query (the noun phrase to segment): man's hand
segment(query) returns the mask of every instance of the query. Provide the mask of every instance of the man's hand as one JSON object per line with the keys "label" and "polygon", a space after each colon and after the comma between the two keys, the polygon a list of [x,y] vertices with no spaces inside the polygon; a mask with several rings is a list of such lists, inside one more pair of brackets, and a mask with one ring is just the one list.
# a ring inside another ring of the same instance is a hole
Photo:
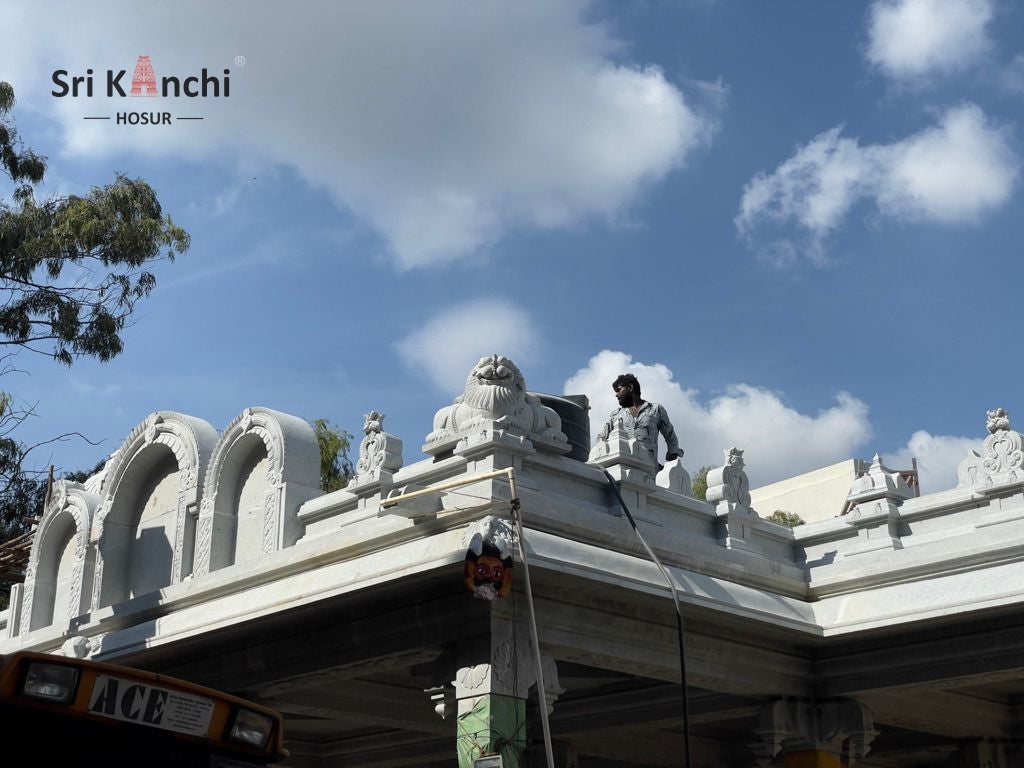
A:
{"label": "man's hand", "polygon": [[668,453],[670,454],[666,454],[666,461],[672,461],[678,458],[679,458],[679,454],[673,453]]}

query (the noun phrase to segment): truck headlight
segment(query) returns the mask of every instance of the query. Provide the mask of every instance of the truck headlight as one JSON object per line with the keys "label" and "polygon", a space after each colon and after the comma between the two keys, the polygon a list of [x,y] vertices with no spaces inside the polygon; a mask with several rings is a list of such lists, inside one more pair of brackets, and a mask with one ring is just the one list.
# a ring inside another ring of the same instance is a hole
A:
{"label": "truck headlight", "polygon": [[79,672],[77,668],[65,665],[33,661],[28,666],[21,692],[26,696],[55,702],[70,703],[74,696],[77,687]]}
{"label": "truck headlight", "polygon": [[241,743],[261,749],[265,748],[270,737],[274,723],[273,719],[267,715],[250,710],[239,709],[237,713],[229,734],[229,739]]}

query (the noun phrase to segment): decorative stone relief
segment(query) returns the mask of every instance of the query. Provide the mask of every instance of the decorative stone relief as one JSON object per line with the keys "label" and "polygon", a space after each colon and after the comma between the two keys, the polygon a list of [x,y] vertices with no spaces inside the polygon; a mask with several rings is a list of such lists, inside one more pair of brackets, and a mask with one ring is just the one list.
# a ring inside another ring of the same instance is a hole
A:
{"label": "decorative stone relief", "polygon": [[990,434],[984,441],[981,454],[971,450],[968,456],[958,467],[958,487],[972,487],[979,490],[999,485],[1024,481],[1024,440],[1019,432],[1010,429],[1009,415],[1005,409],[999,408],[987,412],[986,426]]}
{"label": "decorative stone relief", "polygon": [[633,469],[648,475],[654,475],[657,466],[651,461],[649,453],[638,440],[629,436],[623,425],[622,418],[617,418],[606,436],[600,433],[590,452],[588,463],[605,468],[619,466],[626,470]]}
{"label": "decorative stone relief", "polygon": [[485,544],[492,546],[499,552],[501,559],[513,557],[515,536],[511,523],[503,519],[489,515],[470,525],[467,530],[467,548],[479,555],[483,550]]}
{"label": "decorative stone relief", "polygon": [[[124,553],[134,535],[129,522],[135,518],[133,490],[121,492],[122,487],[133,489],[140,478],[137,473],[149,471],[145,460],[139,461],[138,457],[158,445],[165,446],[173,455],[180,476],[174,528],[169,545],[172,549],[170,583],[179,583],[193,566],[191,555],[194,541],[185,541],[186,536],[194,535],[186,518],[189,509],[195,509],[200,503],[205,466],[218,439],[216,430],[203,420],[171,411],[160,411],[149,416],[134,429],[104,467],[102,485],[104,500],[93,527],[92,541],[97,545],[93,608],[127,599],[133,590],[128,583],[127,560]],[[112,516],[113,526],[104,527],[107,516]],[[113,552],[116,564],[105,562]]]}
{"label": "decorative stone relief", "polygon": [[877,500],[882,499],[897,506],[906,500],[914,497],[914,491],[906,482],[899,473],[886,468],[882,463],[880,456],[876,453],[867,472],[854,480],[847,497],[847,508],[855,515],[860,505]]}
{"label": "decorative stone relief", "polygon": [[213,524],[214,495],[204,496],[201,502],[197,526],[197,536],[194,574],[199,575],[208,573],[211,552]]}
{"label": "decorative stone relief", "polygon": [[541,404],[539,398],[527,392],[524,377],[516,365],[507,357],[496,355],[482,357],[468,375],[463,394],[456,398],[454,404],[441,409],[435,414],[433,430],[427,437],[424,452],[435,456],[452,451],[461,440],[484,430],[493,435],[507,434],[531,441],[535,449],[555,453],[567,453],[570,449],[566,436],[561,429],[561,419],[554,410]]}
{"label": "decorative stone relief", "polygon": [[394,435],[384,432],[382,428],[384,414],[374,411],[364,414],[364,437],[360,443],[355,475],[347,486],[347,490],[354,491],[361,489],[375,489],[382,486],[390,487],[393,474],[403,466],[402,450],[403,446],[401,439]]}
{"label": "decorative stone relief", "polygon": [[707,475],[706,501],[715,505],[719,521],[719,536],[727,548],[742,548],[756,551],[757,547],[752,542],[750,527],[759,517],[750,505],[749,481],[744,470],[743,450],[734,447],[724,451],[724,465],[710,470]]}
{"label": "decorative stone relief", "polygon": [[[83,595],[91,598],[92,559],[89,555],[90,530],[95,510],[99,504],[99,497],[85,491],[80,484],[58,479],[54,484],[49,501],[35,532],[32,548],[26,570],[23,614],[28,630],[37,629],[50,623],[64,625],[73,618],[87,612],[89,605],[83,601]],[[68,540],[65,532],[69,517],[72,528],[71,536],[74,543],[74,555],[70,574],[59,575],[59,562]],[[56,616],[57,593],[60,589],[67,589],[66,612]],[[39,584],[38,577],[39,573],[54,574],[53,579],[68,579],[62,583],[50,582]]]}
{"label": "decorative stone relief", "polygon": [[66,657],[82,659],[90,657],[96,650],[89,638],[81,636],[74,636],[64,641],[58,654]]}
{"label": "decorative stone relief", "polygon": [[233,508],[234,494],[229,491],[218,493],[222,482],[229,488],[240,479],[234,476],[224,477],[225,472],[236,472],[240,458],[261,446],[266,455],[261,507],[262,513],[257,554],[261,556],[293,544],[303,533],[296,514],[301,503],[319,494],[319,449],[312,426],[297,417],[262,407],[251,407],[243,410],[226,428],[214,447],[208,466],[197,523],[196,540],[195,575],[204,575],[215,569],[231,564],[238,555],[232,536],[237,535],[237,526],[222,521],[237,516],[237,510]]}
{"label": "decorative stone relief", "polygon": [[[460,701],[488,694],[497,694],[525,699],[530,689],[537,684],[538,678],[531,643],[527,641],[517,643],[513,654],[513,644],[506,640],[495,644],[492,649],[492,662],[463,667],[458,670],[454,682],[454,698]],[[549,714],[553,711],[554,703],[565,690],[559,683],[556,661],[548,654],[541,654],[542,674],[544,681],[544,695],[545,705]]]}
{"label": "decorative stone relief", "polygon": [[729,512],[750,510],[750,504],[749,481],[744,470],[745,464],[743,457],[744,451],[735,447],[723,451],[725,462],[723,466],[709,470],[707,477],[707,485],[706,498],[707,502],[716,503],[721,508],[723,504],[728,506]]}
{"label": "decorative stone relief", "polygon": [[111,453],[107,460],[99,471],[86,479],[83,485],[85,491],[94,494],[98,496],[102,496],[106,482],[108,469],[116,459],[120,452],[120,448]]}
{"label": "decorative stone relief", "polygon": [[[187,569],[183,568],[186,545],[185,541],[187,528],[186,519],[188,504],[188,497],[193,495],[189,491],[190,486],[181,484],[177,502],[175,521],[175,536],[172,560],[172,584],[184,578],[194,565],[194,559]],[[196,486],[192,486],[193,491]]]}
{"label": "decorative stone relief", "polygon": [[268,554],[276,550],[277,535],[280,513],[279,493],[279,488],[273,487],[266,492],[264,499],[264,521],[262,537],[262,550],[264,554]]}
{"label": "decorative stone relief", "polygon": [[849,768],[870,752],[871,743],[877,734],[870,711],[866,706],[850,699],[813,700],[790,698],[784,698],[764,705],[761,711],[759,727],[755,729],[756,739],[750,746],[754,752],[759,766],[767,767],[777,755],[810,750],[822,751],[835,755],[846,755]]}
{"label": "decorative stone relief", "polygon": [[656,475],[656,484],[660,487],[688,497],[692,497],[692,479],[682,464],[682,460],[678,458],[667,462],[661,471]]}

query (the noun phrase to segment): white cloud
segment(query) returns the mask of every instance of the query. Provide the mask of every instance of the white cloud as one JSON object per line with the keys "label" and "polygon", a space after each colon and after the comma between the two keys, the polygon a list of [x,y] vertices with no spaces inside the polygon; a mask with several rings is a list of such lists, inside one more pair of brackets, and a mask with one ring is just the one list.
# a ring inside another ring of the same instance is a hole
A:
{"label": "white cloud", "polygon": [[933,435],[923,430],[917,430],[910,438],[906,446],[893,453],[888,453],[883,456],[883,462],[890,467],[900,469],[910,469],[913,457],[917,459],[921,488],[923,493],[931,493],[955,487],[957,480],[957,466],[968,456],[970,451],[980,451],[983,440],[964,437]]}
{"label": "white cloud", "polygon": [[[62,125],[66,150],[77,155],[134,151],[162,156],[204,158],[226,155],[295,167],[309,182],[327,189],[339,207],[368,221],[385,239],[402,268],[463,259],[499,239],[510,229],[563,227],[593,217],[615,217],[626,209],[639,191],[682,164],[688,153],[709,140],[720,104],[698,92],[692,106],[657,67],[621,62],[625,50],[604,24],[584,19],[591,11],[585,2],[476,3],[451,0],[428,3],[250,3],[189,1],[172,5],[147,5],[124,12],[82,4],[46,5],[20,3],[13,11],[19,33],[6,41],[0,62],[23,103],[55,113]],[[157,76],[231,69],[229,99],[52,99],[48,74],[59,67],[78,75],[93,66],[96,92],[105,91],[105,69],[127,69],[126,86],[140,50],[150,56]],[[81,118],[88,113],[111,114],[117,110],[148,110],[203,115],[204,121],[135,129]],[[244,54],[244,67],[232,62]]]}
{"label": "white cloud", "polygon": [[512,358],[521,369],[535,358],[540,338],[529,316],[506,300],[498,298],[480,298],[451,308],[440,313],[396,343],[395,347],[406,366],[418,372],[424,372],[437,387],[452,395],[461,393],[470,369],[484,355],[497,353]]}
{"label": "white cloud", "polygon": [[759,173],[746,184],[735,223],[741,236],[766,259],[785,267],[801,254],[818,263],[826,261],[825,248],[827,238],[841,226],[856,202],[872,200],[881,214],[899,220],[937,222],[947,224],[971,223],[1009,199],[1018,176],[1019,160],[1013,151],[1008,128],[991,122],[977,105],[965,104],[949,109],[935,125],[894,143],[861,146],[856,139],[842,137],[842,125],[818,135],[770,173]]}
{"label": "white cloud", "polygon": [[869,13],[868,28],[869,42],[867,52],[868,61],[894,80],[917,81],[928,75],[960,71],[978,62],[993,46],[986,29],[993,16],[993,6],[991,0],[876,0]]}
{"label": "white cloud", "polygon": [[1016,55],[1005,68],[1001,74],[1000,80],[1003,87],[1012,92],[1024,94],[1024,53]]}
{"label": "white cloud", "polygon": [[744,449],[748,475],[755,486],[828,465],[852,456],[871,437],[866,404],[846,393],[837,394],[835,405],[812,415],[801,413],[783,403],[777,393],[746,384],[731,385],[723,395],[702,402],[696,390],[684,389],[674,378],[672,371],[662,364],[640,364],[623,352],[603,350],[565,382],[564,392],[568,394],[587,394],[591,403],[591,431],[593,436],[616,406],[610,384],[620,373],[630,372],[638,377],[644,398],[665,405],[685,451],[684,464],[692,471],[703,465],[722,465],[723,450],[734,446]]}

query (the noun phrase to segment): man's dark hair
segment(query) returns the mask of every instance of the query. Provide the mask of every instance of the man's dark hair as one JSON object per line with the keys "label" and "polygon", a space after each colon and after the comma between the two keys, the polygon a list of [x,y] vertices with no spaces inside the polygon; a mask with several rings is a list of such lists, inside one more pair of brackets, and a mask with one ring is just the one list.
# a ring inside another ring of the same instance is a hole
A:
{"label": "man's dark hair", "polygon": [[640,384],[635,376],[627,373],[619,376],[613,383],[613,390],[617,389],[621,386],[630,386],[635,396],[640,396],[641,392]]}

